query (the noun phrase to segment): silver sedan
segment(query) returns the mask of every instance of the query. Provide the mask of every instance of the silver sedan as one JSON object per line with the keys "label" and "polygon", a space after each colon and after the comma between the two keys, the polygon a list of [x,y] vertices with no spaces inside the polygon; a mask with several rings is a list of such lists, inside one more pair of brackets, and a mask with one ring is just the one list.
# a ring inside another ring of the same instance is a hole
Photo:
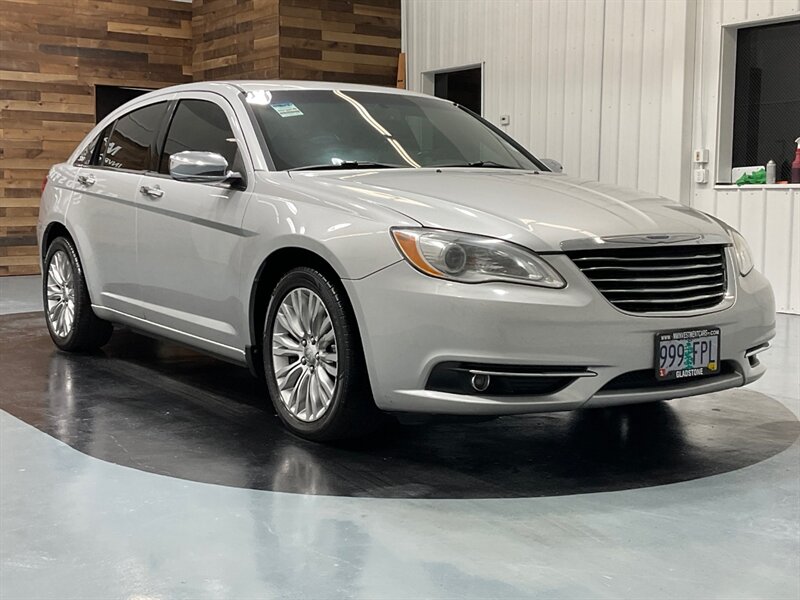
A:
{"label": "silver sedan", "polygon": [[192,84],[151,92],[118,109],[98,124],[67,161],[52,168],[43,188],[39,227],[47,324],[55,344],[64,351],[94,351],[107,342],[116,323],[168,338],[245,366],[264,379],[277,414],[291,431],[313,440],[330,440],[373,432],[391,412],[490,416],[647,402],[707,393],[750,383],[765,372],[758,356],[774,335],[774,301],[769,283],[755,270],[744,238],[724,223],[675,201],[563,175],[552,161],[540,160],[488,121],[451,102],[405,91],[356,85],[253,81]]}

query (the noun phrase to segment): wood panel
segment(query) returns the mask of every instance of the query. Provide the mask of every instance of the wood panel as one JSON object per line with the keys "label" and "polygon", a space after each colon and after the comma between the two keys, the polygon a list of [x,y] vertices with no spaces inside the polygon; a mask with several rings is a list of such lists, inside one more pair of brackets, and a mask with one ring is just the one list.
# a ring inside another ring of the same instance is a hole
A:
{"label": "wood panel", "polygon": [[168,0],[0,0],[0,181],[0,275],[38,273],[38,263],[35,234],[41,183],[50,166],[65,159],[95,123],[94,84],[155,88],[191,81],[191,5]]}
{"label": "wood panel", "polygon": [[228,0],[193,0],[193,34],[194,44],[193,71],[196,80],[241,78],[246,79],[300,79],[394,85],[396,81],[398,55],[400,50],[400,0]]}
{"label": "wood panel", "polygon": [[192,7],[193,12],[192,25],[194,43],[193,68],[195,80],[244,79],[273,79],[279,76],[279,0],[193,0]]}
{"label": "wood panel", "polygon": [[0,275],[37,273],[38,269],[35,233],[41,182],[50,166],[66,158],[95,122],[94,84],[155,88],[195,80],[275,78],[357,82],[392,86],[396,83],[400,36],[400,0],[193,0],[192,4],[165,0],[0,0],[0,239]]}
{"label": "wood panel", "polygon": [[360,83],[390,86],[396,85],[397,70],[401,39],[400,0],[280,0],[280,78],[285,79],[303,79]]}

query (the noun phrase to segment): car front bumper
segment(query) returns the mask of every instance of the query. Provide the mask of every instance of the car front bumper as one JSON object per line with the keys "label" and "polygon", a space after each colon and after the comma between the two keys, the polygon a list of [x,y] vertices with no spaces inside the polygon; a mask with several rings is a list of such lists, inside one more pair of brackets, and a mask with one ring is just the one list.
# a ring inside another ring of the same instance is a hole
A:
{"label": "car front bumper", "polygon": [[[472,415],[497,415],[566,410],[653,401],[707,393],[751,383],[765,373],[763,364],[744,355],[751,349],[767,343],[775,334],[774,296],[768,281],[755,270],[746,277],[737,277],[735,303],[728,308],[699,315],[661,317],[634,315],[619,311],[604,298],[565,255],[553,255],[546,258],[567,280],[567,288],[555,289],[499,283],[473,285],[450,282],[422,275],[401,261],[363,279],[344,281],[358,320],[375,402],[385,411]],[[577,378],[561,389],[547,394],[494,396],[477,393],[452,393],[425,389],[433,367],[447,361],[532,368],[571,367],[591,370],[597,376]],[[712,326],[721,328],[720,361],[732,367],[725,374],[627,389],[604,389],[611,380],[628,372],[653,369],[655,333]]]}

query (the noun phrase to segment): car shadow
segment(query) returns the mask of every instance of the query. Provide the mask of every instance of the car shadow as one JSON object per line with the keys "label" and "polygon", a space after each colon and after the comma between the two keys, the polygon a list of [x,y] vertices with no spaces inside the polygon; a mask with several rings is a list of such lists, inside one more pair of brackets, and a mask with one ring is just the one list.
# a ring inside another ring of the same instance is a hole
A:
{"label": "car shadow", "polygon": [[551,496],[649,487],[711,476],[758,463],[788,448],[800,435],[800,422],[779,402],[761,393],[740,388],[694,398],[636,406],[506,417],[481,422],[449,419],[414,425],[393,424],[370,438],[328,446],[297,439],[282,427],[269,402],[265,385],[241,368],[159,340],[119,329],[104,351],[91,355],[70,355],[54,350],[40,313],[0,317],[0,340],[13,351],[4,353],[0,368],[4,391],[0,403],[2,409],[84,453],[106,461],[172,477],[230,486],[304,494],[396,498],[503,498]]}

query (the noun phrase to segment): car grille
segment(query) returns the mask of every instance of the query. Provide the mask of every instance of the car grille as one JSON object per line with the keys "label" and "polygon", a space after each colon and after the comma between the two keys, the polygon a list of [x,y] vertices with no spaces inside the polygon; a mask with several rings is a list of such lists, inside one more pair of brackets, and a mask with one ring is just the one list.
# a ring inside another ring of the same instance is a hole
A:
{"label": "car grille", "polygon": [[725,247],[721,245],[669,246],[626,248],[605,248],[593,250],[568,252],[568,256],[592,282],[608,301],[621,310],[636,313],[659,312],[683,312],[714,307],[722,301],[726,294],[727,282],[725,263]]}

